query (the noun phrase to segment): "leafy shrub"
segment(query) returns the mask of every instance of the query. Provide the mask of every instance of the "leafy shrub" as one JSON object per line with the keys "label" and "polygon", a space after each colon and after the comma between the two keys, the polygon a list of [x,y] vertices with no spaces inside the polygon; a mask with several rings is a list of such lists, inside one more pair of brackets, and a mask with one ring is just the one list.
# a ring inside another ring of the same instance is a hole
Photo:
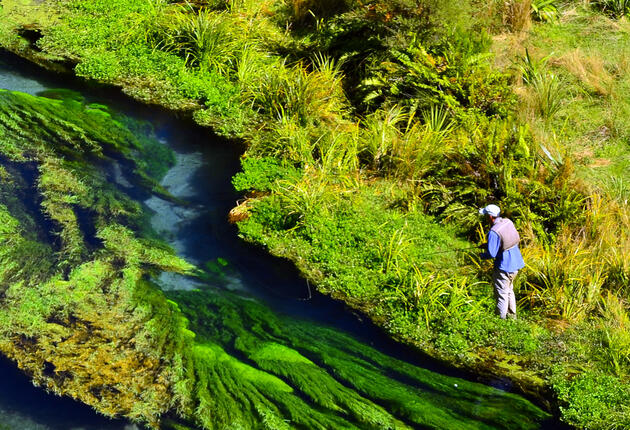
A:
{"label": "leafy shrub", "polygon": [[537,20],[547,22],[552,22],[556,20],[558,16],[558,10],[555,4],[555,0],[532,0],[531,5],[532,13]]}
{"label": "leafy shrub", "polygon": [[489,116],[507,114],[515,100],[510,87],[510,78],[506,75],[491,70],[488,63],[487,49],[489,41],[485,32],[476,37],[454,31],[446,41],[428,48],[418,39],[412,40],[410,44],[403,49],[399,47],[392,49],[392,58],[377,65],[367,72],[369,76],[362,81],[361,87],[364,94],[363,103],[379,105],[388,102],[398,102],[419,110],[430,108],[433,104],[444,105],[453,110],[465,109],[469,108],[478,110]]}
{"label": "leafy shrub", "polygon": [[553,387],[559,399],[563,403],[561,409],[564,419],[570,424],[587,428],[625,428],[629,424],[627,415],[630,402],[630,389],[617,377],[587,370],[580,374],[568,375],[558,370],[552,380]]}
{"label": "leafy shrub", "polygon": [[277,189],[277,181],[282,180],[294,181],[299,178],[300,171],[287,163],[274,158],[266,157],[262,158],[250,157],[246,157],[241,160],[241,164],[243,171],[235,175],[232,180],[232,184],[237,191],[257,191],[268,192]]}

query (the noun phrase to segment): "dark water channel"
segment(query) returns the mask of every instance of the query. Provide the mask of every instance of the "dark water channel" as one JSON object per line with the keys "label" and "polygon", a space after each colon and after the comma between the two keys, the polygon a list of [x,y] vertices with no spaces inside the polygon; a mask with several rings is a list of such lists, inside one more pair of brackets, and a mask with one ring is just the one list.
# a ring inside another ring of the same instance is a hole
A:
{"label": "dark water channel", "polygon": [[[349,334],[355,339],[396,360],[453,377],[453,385],[457,387],[458,378],[470,381],[473,377],[441,366],[392,341],[378,329],[329,298],[316,294],[289,263],[269,256],[265,252],[239,240],[235,228],[226,222],[226,214],[239,198],[232,189],[230,179],[240,166],[238,160],[242,149],[236,144],[213,138],[208,132],[157,108],[144,106],[130,101],[116,91],[98,86],[93,87],[44,72],[8,54],[0,54],[0,88],[36,94],[50,88],[68,88],[80,91],[88,100],[106,104],[127,115],[150,121],[158,138],[174,150],[177,162],[161,182],[173,195],[187,202],[185,206],[171,203],[154,196],[137,195],[155,214],[151,221],[153,228],[167,239],[180,255],[196,265],[227,263],[223,274],[213,283],[214,287],[254,298],[278,313],[332,327]],[[136,429],[135,425],[120,421],[108,420],[99,416],[86,407],[73,401],[52,396],[37,388],[9,362],[0,360],[0,429]],[[198,280],[164,273],[157,281],[164,290],[192,290],[200,287]],[[113,166],[111,177],[122,188],[130,185],[123,166]],[[497,392],[511,389],[509,381],[488,381],[483,382],[498,388]],[[555,421],[538,422],[539,428],[557,428]],[[486,400],[480,396],[476,403],[483,404]]]}

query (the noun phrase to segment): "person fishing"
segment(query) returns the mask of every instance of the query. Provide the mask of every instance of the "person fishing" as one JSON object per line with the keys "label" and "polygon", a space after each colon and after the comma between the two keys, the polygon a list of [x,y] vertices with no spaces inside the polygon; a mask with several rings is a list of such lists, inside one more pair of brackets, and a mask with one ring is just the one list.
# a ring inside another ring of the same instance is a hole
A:
{"label": "person fishing", "polygon": [[479,209],[479,215],[485,215],[490,226],[487,243],[480,246],[484,251],[481,255],[482,259],[494,259],[494,269],[492,283],[496,300],[496,312],[503,320],[507,317],[516,318],[516,302],[513,287],[514,280],[519,270],[525,266],[519,247],[520,237],[512,221],[507,218],[500,217],[500,208],[496,205],[491,204]]}

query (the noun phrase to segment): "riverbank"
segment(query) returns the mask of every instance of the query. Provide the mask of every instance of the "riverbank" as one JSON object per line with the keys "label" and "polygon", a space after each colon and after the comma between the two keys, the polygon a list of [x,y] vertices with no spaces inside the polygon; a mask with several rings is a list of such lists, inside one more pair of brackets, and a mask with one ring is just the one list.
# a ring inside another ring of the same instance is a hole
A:
{"label": "riverbank", "polygon": [[[587,63],[585,75],[561,62],[524,56],[514,78],[487,60],[488,48],[501,46],[502,40],[523,45],[525,40],[567,40],[583,22],[599,23],[625,44],[624,22],[581,7],[562,9],[559,23],[535,24],[533,33],[512,33],[493,43],[478,30],[485,26],[498,34],[513,11],[494,10],[466,22],[468,15],[445,7],[421,13],[402,2],[387,6],[376,1],[361,7],[348,3],[328,17],[315,3],[307,5],[322,18],[316,21],[298,4],[232,2],[188,10],[158,2],[65,2],[55,7],[4,1],[0,41],[5,47],[34,59],[74,64],[77,75],[122,87],[130,96],[176,110],[188,110],[200,124],[213,126],[220,133],[245,139],[250,149],[234,184],[250,196],[238,213],[241,235],[292,261],[320,290],[359,308],[396,337],[457,366],[494,372],[520,382],[524,391],[553,390],[565,421],[577,426],[602,427],[611,423],[622,426],[628,421],[627,346],[628,244],[623,162],[607,163],[601,159],[623,160],[627,129],[621,121],[623,109],[599,125],[581,121],[582,131],[567,135],[565,124],[583,116],[598,118],[609,100],[626,87],[622,72],[612,73],[604,96],[588,79],[597,63]],[[520,279],[521,320],[505,323],[492,318],[487,269],[472,258],[433,253],[468,245],[467,239],[477,239],[475,208],[495,200],[514,218],[526,239],[525,256],[530,266]],[[593,186],[582,173],[596,159],[612,170],[603,178],[618,178]],[[584,99],[559,93],[557,75],[567,72],[567,81]],[[366,38],[366,27],[375,32],[364,51],[351,44]],[[207,40],[194,39],[194,29],[207,31]],[[600,145],[598,154],[586,152],[592,140]],[[414,29],[421,39],[406,40],[404,33]],[[575,107],[589,107],[588,115]]]}

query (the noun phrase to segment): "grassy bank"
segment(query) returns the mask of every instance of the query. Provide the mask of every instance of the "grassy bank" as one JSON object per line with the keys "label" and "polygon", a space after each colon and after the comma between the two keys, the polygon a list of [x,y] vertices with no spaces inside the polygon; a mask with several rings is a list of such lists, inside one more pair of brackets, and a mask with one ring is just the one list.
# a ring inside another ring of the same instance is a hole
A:
{"label": "grassy bank", "polygon": [[[345,1],[215,1],[187,3],[76,0],[36,4],[5,0],[1,7],[0,44],[37,61],[72,64],[77,75],[120,86],[135,98],[191,113],[199,124],[212,126],[219,133],[247,140],[249,148],[233,184],[249,198],[232,212],[243,237],[293,261],[319,288],[363,311],[396,337],[456,365],[487,370],[514,378],[527,391],[552,390],[565,422],[587,428],[625,428],[630,421],[630,339],[628,309],[630,294],[629,130],[625,120],[630,109],[628,61],[629,25],[623,9],[615,10],[613,2],[559,2],[542,7],[542,2]],[[519,276],[517,288],[521,319],[504,322],[493,317],[488,265],[471,253],[440,253],[455,247],[465,248],[484,239],[475,208],[497,202],[521,230],[527,267]]]}

